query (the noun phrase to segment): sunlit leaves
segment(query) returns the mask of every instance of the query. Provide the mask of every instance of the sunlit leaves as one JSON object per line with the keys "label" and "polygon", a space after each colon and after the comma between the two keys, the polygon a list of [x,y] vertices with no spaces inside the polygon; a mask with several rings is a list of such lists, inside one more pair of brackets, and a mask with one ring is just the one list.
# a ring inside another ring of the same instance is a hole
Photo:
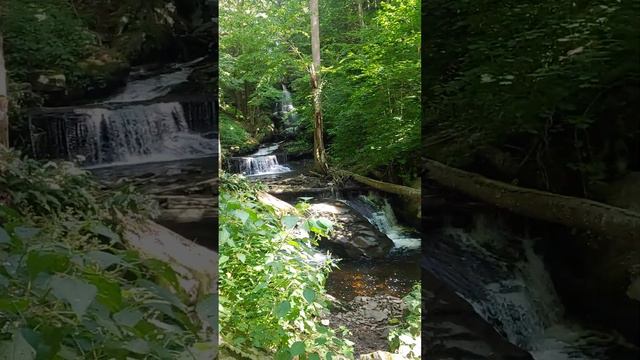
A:
{"label": "sunlit leaves", "polygon": [[[330,262],[314,265],[310,260],[313,255],[311,241],[301,229],[306,228],[317,230],[317,234],[326,234],[331,224],[326,220],[307,219],[299,214],[295,215],[280,216],[270,207],[256,201],[256,186],[239,177],[223,173],[219,208],[221,233],[225,241],[220,243],[220,335],[227,341],[241,347],[257,348],[270,354],[274,358],[291,359],[294,353],[315,352],[321,354],[351,352],[349,345],[337,338],[327,345],[316,345],[315,340],[319,335],[319,311],[326,306],[323,299],[324,274],[330,269]],[[333,338],[334,334],[325,332],[325,336]]]}

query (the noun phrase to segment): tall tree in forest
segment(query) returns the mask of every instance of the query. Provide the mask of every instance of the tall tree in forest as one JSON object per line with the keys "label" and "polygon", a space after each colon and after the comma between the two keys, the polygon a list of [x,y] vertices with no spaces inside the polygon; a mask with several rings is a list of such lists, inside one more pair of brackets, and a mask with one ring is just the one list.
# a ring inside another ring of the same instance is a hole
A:
{"label": "tall tree in forest", "polygon": [[323,172],[328,170],[324,145],[323,134],[323,123],[321,105],[321,95],[322,85],[320,75],[320,68],[321,64],[320,51],[319,20],[319,13],[318,0],[310,0],[311,30],[311,35],[312,63],[310,71],[311,75],[311,85],[313,94],[314,106],[314,153],[315,167]]}
{"label": "tall tree in forest", "polygon": [[0,145],[5,145],[3,146],[9,147],[9,132],[8,105],[7,82],[7,78],[4,58],[3,43],[3,36],[0,32]]}

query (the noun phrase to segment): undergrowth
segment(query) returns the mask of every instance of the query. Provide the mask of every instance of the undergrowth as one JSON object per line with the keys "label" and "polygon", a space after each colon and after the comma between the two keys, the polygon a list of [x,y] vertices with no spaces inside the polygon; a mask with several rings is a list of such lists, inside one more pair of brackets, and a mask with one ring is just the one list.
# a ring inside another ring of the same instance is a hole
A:
{"label": "undergrowth", "polygon": [[405,305],[405,315],[401,325],[391,330],[388,337],[390,345],[390,351],[397,353],[409,359],[421,359],[421,286],[418,282],[414,286],[411,292],[402,299]]}
{"label": "undergrowth", "polygon": [[67,162],[44,163],[23,158],[17,153],[0,147],[0,359],[200,359],[203,352],[211,351],[210,341],[213,337],[215,307],[211,297],[206,297],[193,304],[180,289],[178,276],[167,263],[141,258],[138,253],[127,248],[124,238],[125,231],[156,212],[150,200],[128,187],[113,191],[103,191],[88,173]]}
{"label": "undergrowth", "polygon": [[219,239],[220,243],[220,332],[222,345],[248,358],[260,358],[256,351],[264,357],[276,359],[353,359],[352,343],[341,338],[323,319],[328,313],[324,284],[333,264],[330,260],[314,262],[314,238],[327,235],[333,225],[325,219],[310,219],[302,215],[301,206],[296,210],[297,214],[281,215],[274,208],[259,201],[257,195],[262,186],[250,183],[240,176],[221,174]]}

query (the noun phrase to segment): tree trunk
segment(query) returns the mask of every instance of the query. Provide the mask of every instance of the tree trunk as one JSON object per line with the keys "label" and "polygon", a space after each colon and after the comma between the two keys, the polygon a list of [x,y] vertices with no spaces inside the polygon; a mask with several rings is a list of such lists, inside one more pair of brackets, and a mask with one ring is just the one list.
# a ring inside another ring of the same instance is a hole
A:
{"label": "tree trunk", "polygon": [[3,43],[3,36],[0,32],[0,146],[9,147],[9,121],[8,114],[9,108],[7,86],[7,77],[4,58]]}
{"label": "tree trunk", "polygon": [[363,0],[358,0],[357,3],[358,11],[358,15],[361,27],[363,28],[365,27],[364,16],[363,4]]}
{"label": "tree trunk", "polygon": [[453,168],[432,160],[426,159],[427,176],[442,185],[466,194],[477,199],[494,205],[524,216],[593,232],[618,241],[638,242],[640,234],[640,213],[585,199],[555,194],[547,192],[519,187],[486,178],[480,175]]}
{"label": "tree trunk", "polygon": [[420,198],[421,194],[421,190],[401,185],[384,182],[376,180],[344,170],[339,170],[335,172],[340,175],[345,175],[350,177],[354,180],[361,183],[369,186],[373,188],[384,192],[391,193],[408,197]]}
{"label": "tree trunk", "polygon": [[312,56],[313,62],[310,70],[311,76],[311,84],[314,102],[314,156],[315,168],[322,173],[326,173],[328,169],[323,138],[323,123],[321,107],[321,86],[322,86],[320,74],[321,65],[320,50],[319,19],[319,15],[318,0],[310,0],[311,28],[311,34]]}

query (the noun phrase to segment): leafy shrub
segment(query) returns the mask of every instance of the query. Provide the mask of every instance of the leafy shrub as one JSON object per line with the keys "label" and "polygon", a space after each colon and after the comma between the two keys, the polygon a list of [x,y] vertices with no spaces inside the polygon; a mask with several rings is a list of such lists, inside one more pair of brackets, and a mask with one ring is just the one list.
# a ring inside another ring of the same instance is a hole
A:
{"label": "leafy shrub", "polygon": [[213,323],[210,319],[216,310],[212,297],[205,297],[197,304],[190,304],[178,283],[178,276],[168,264],[155,260],[142,259],[137,252],[127,249],[123,240],[124,223],[132,224],[154,213],[154,208],[149,200],[129,188],[112,192],[101,191],[88,174],[69,163],[43,163],[20,158],[19,154],[0,148],[0,358],[59,359],[141,359],[146,358],[169,359],[192,359],[191,355],[203,349],[211,334]]}
{"label": "leafy shrub", "polygon": [[220,132],[220,137],[221,145],[226,149],[233,149],[241,151],[255,144],[255,142],[243,126],[225,114],[220,114],[219,122]]}
{"label": "leafy shrub", "polygon": [[401,325],[391,330],[389,334],[390,351],[396,352],[405,357],[413,359],[420,359],[421,355],[421,287],[418,282],[413,288],[411,292],[403,298],[406,314],[404,320]]}
{"label": "leafy shrub", "polygon": [[297,356],[307,359],[324,359],[352,357],[351,343],[338,337],[334,331],[321,323],[320,317],[326,313],[327,303],[325,299],[324,283],[333,263],[326,261],[319,265],[312,264],[314,239],[310,234],[324,236],[331,226],[326,220],[306,219],[302,216],[279,216],[272,207],[260,203],[256,198],[257,188],[240,177],[223,174],[221,183],[220,202],[220,262],[220,333],[224,342],[249,353],[254,349],[270,354],[276,359],[291,359]]}
{"label": "leafy shrub", "polygon": [[13,81],[29,81],[28,77],[33,71],[44,70],[53,70],[60,71],[66,75],[69,82],[76,82],[80,80],[81,72],[78,66],[78,62],[88,57],[96,43],[95,37],[74,13],[69,1],[59,0],[8,0],[3,2],[2,29],[5,39],[7,68]]}

